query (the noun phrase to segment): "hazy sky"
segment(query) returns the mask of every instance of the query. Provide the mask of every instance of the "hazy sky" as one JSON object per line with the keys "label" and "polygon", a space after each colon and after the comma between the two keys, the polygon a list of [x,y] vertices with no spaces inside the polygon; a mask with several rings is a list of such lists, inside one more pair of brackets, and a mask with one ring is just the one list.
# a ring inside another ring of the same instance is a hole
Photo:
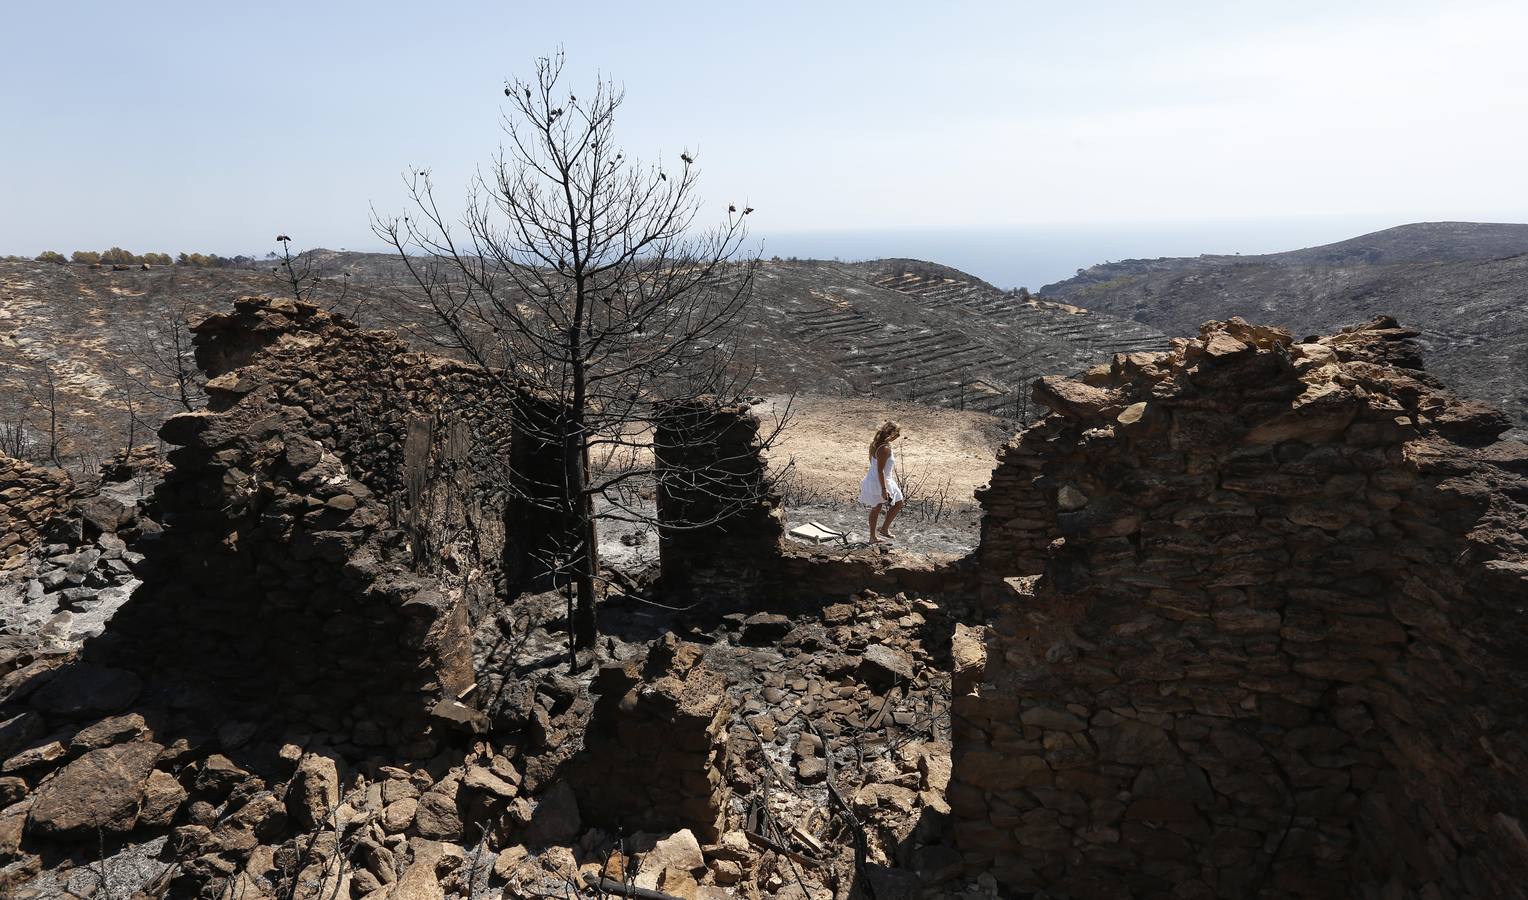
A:
{"label": "hazy sky", "polygon": [[264,252],[279,229],[306,246],[375,247],[367,210],[402,210],[401,171],[429,165],[442,194],[459,196],[471,171],[497,148],[502,82],[562,44],[575,90],[603,69],[628,89],[621,128],[628,152],[647,159],[699,148],[703,192],[719,214],[731,200],[756,206],[755,231],[1284,220],[1528,220],[1528,52],[1528,4],[1517,2],[1102,2],[654,4],[269,0],[258,4],[12,0],[0,14],[7,37],[0,79],[0,254],[120,244],[134,250]]}

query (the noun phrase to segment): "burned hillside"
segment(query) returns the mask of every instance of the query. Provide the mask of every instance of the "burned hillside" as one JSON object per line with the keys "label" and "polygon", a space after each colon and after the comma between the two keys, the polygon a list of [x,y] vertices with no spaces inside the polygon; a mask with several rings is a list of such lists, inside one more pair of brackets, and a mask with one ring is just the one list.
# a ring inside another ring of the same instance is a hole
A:
{"label": "burned hillside", "polygon": [[532,502],[540,453],[501,395],[514,387],[308,304],[248,297],[195,329],[210,405],[164,423],[170,469],[152,500],[107,516],[63,476],[9,463],[0,469],[0,543],[25,603],[64,603],[47,578],[90,592],[114,560],[135,583],[101,633],[13,642],[0,655],[0,878],[10,895],[353,898],[601,896],[678,897],[1513,897],[1525,866],[1521,608],[1528,595],[1528,446],[1498,439],[1508,424],[1495,410],[1455,398],[1419,367],[1413,334],[1385,320],[1301,344],[1277,328],[1214,322],[1163,352],[1122,353],[1078,379],[1041,378],[1032,399],[1051,413],[1007,442],[982,493],[982,543],[969,557],[940,559],[801,546],[784,537],[790,511],[769,490],[753,411],[740,402],[667,409],[687,438],[669,442],[656,415],[657,459],[711,475],[705,493],[672,484],[655,498],[660,519],[735,485],[753,501],[736,517],[663,534],[656,573],[602,580],[599,643],[569,659],[567,598],[526,574],[560,521]]}
{"label": "burned hillside", "polygon": [[[751,370],[750,391],[905,400],[947,408],[985,411],[1014,422],[1039,414],[1028,401],[1027,383],[1039,374],[1076,372],[1114,352],[1161,348],[1166,337],[1139,324],[1067,306],[1020,299],[955,270],[908,259],[855,264],[779,260],[762,262],[739,339],[737,365]],[[168,416],[185,411],[173,374],[196,374],[188,326],[243,296],[271,292],[292,296],[280,268],[202,269],[181,266],[114,269],[107,267],[0,260],[0,440],[10,454],[88,474],[118,448],[147,441]],[[307,283],[313,304],[340,311],[367,327],[392,329],[416,350],[441,354],[440,324],[393,256],[315,251],[308,255],[317,284]],[[57,460],[48,459],[51,433],[61,445]]]}

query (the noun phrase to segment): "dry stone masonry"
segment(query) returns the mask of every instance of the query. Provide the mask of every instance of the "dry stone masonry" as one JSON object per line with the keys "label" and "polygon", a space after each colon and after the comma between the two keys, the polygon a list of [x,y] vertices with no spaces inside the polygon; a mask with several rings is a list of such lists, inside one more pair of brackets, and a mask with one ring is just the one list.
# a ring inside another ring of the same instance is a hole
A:
{"label": "dry stone masonry", "polygon": [[1528,641],[1523,614],[1528,595],[1528,446],[1495,440],[1509,425],[1496,411],[1451,397],[1421,370],[1414,335],[1388,320],[1298,344],[1284,331],[1234,321],[1205,325],[1198,340],[1176,340],[1170,353],[1123,355],[1079,380],[1042,378],[1034,396],[1054,413],[1007,444],[986,492],[980,565],[996,615],[991,627],[958,628],[954,648],[954,769],[949,801],[967,871],[989,870],[1006,884],[1040,886],[1077,898],[1521,897],[1528,864],[1525,711]]}
{"label": "dry stone masonry", "polygon": [[[878,896],[1431,900],[1520,896],[1528,861],[1528,743],[1528,445],[1497,440],[1508,424],[1495,410],[1452,397],[1422,370],[1414,334],[1387,320],[1302,343],[1276,328],[1216,322],[1164,353],[1124,353],[1080,379],[1041,378],[1034,399],[1052,413],[1008,443],[984,492],[981,546],[963,561],[791,545],[748,405],[705,400],[659,405],[654,420],[661,582],[626,577],[604,600],[600,645],[568,659],[566,598],[543,579],[536,560],[570,545],[554,496],[561,454],[544,439],[561,410],[475,368],[422,354],[307,304],[249,297],[195,327],[210,406],[165,424],[171,468],[152,503],[86,495],[57,474],[0,459],[0,567],[41,611],[137,592],[85,648],[10,640],[74,633],[45,616],[33,635],[0,634],[0,896],[116,895],[93,873],[141,864],[146,895],[378,899],[562,896],[581,884],[649,897]],[[111,465],[131,482],[150,477],[158,460],[134,450]]]}
{"label": "dry stone masonry", "polygon": [[132,568],[143,558],[128,545],[159,526],[143,515],[137,498],[143,483],[125,485],[104,480],[75,482],[61,470],[40,468],[0,457],[0,494],[0,506],[8,506],[11,512],[0,514],[7,558],[0,565],[0,665],[32,659],[37,653],[60,653],[76,646],[87,637],[97,635],[138,584]]}
{"label": "dry stone masonry", "polygon": [[498,383],[478,369],[408,351],[399,340],[293,301],[245,298],[228,314],[211,316],[195,327],[198,359],[210,376],[208,409],[171,418],[162,429],[174,468],[158,493],[166,531],[149,552],[146,584],[122,611],[98,651],[103,657],[205,696],[183,702],[213,703],[238,720],[298,720],[356,755],[386,744],[407,755],[432,753],[441,718],[480,728],[475,715],[456,700],[474,681],[469,639],[474,622],[496,605],[511,544],[504,539],[509,510],[507,462],[512,428],[500,411]]}
{"label": "dry stone masonry", "polygon": [[21,564],[24,554],[44,539],[50,525],[67,516],[73,507],[74,484],[62,469],[43,468],[0,454],[0,569],[12,568]]}
{"label": "dry stone masonry", "polygon": [[738,603],[768,595],[779,583],[778,567],[784,532],[784,515],[779,496],[772,489],[759,441],[760,422],[745,404],[723,404],[705,398],[661,405],[655,414],[655,454],[659,473],[656,512],[669,527],[660,533],[660,557],[665,591]]}
{"label": "dry stone masonry", "polygon": [[727,733],[731,708],[724,679],[701,663],[702,647],[677,641],[670,635],[654,644],[645,661],[605,666],[591,687],[601,695],[585,737],[585,754],[576,761],[572,779],[585,820],[627,833],[642,831],[666,833],[687,827],[701,842],[716,843],[725,827],[730,794],[724,781],[728,762]]}

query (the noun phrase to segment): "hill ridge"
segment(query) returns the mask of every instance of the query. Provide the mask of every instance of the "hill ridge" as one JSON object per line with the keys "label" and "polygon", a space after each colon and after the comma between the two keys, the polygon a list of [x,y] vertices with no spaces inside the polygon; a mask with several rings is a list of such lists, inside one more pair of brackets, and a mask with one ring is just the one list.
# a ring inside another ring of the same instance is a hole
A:
{"label": "hill ridge", "polygon": [[1109,262],[1081,270],[1076,277],[1044,286],[1039,295],[1143,323],[1170,333],[1191,333],[1201,322],[1239,315],[1253,321],[1277,322],[1304,333],[1321,333],[1387,313],[1421,332],[1426,364],[1460,393],[1503,408],[1518,424],[1513,436],[1528,436],[1528,303],[1528,224],[1436,222],[1408,224],[1317,247],[1252,256],[1199,256]]}

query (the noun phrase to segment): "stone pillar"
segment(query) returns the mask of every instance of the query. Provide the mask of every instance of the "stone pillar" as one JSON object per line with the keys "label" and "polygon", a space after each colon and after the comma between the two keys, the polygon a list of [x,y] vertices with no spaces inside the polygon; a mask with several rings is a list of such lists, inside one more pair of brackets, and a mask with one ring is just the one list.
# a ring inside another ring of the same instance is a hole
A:
{"label": "stone pillar", "polygon": [[665,591],[671,594],[735,600],[756,598],[770,592],[772,579],[778,577],[784,519],[779,496],[770,488],[758,435],[760,423],[745,404],[722,405],[710,399],[662,404],[654,417],[656,462],[660,470],[657,499],[660,528],[660,561]]}
{"label": "stone pillar", "polygon": [[570,515],[560,508],[565,496],[561,445],[555,438],[560,405],[552,398],[523,391],[516,395],[510,447],[510,471],[511,493],[506,509],[505,571],[511,586],[524,586],[544,578],[547,571],[546,556],[568,553],[577,540]]}
{"label": "stone pillar", "polygon": [[725,781],[727,754],[726,737],[731,708],[722,676],[708,670],[701,661],[701,649],[668,635],[653,644],[646,661],[605,666],[592,687],[600,695],[586,736],[584,752],[575,760],[572,780],[585,822],[626,831],[668,832],[688,827],[702,843],[715,843],[725,829],[730,792]]}

